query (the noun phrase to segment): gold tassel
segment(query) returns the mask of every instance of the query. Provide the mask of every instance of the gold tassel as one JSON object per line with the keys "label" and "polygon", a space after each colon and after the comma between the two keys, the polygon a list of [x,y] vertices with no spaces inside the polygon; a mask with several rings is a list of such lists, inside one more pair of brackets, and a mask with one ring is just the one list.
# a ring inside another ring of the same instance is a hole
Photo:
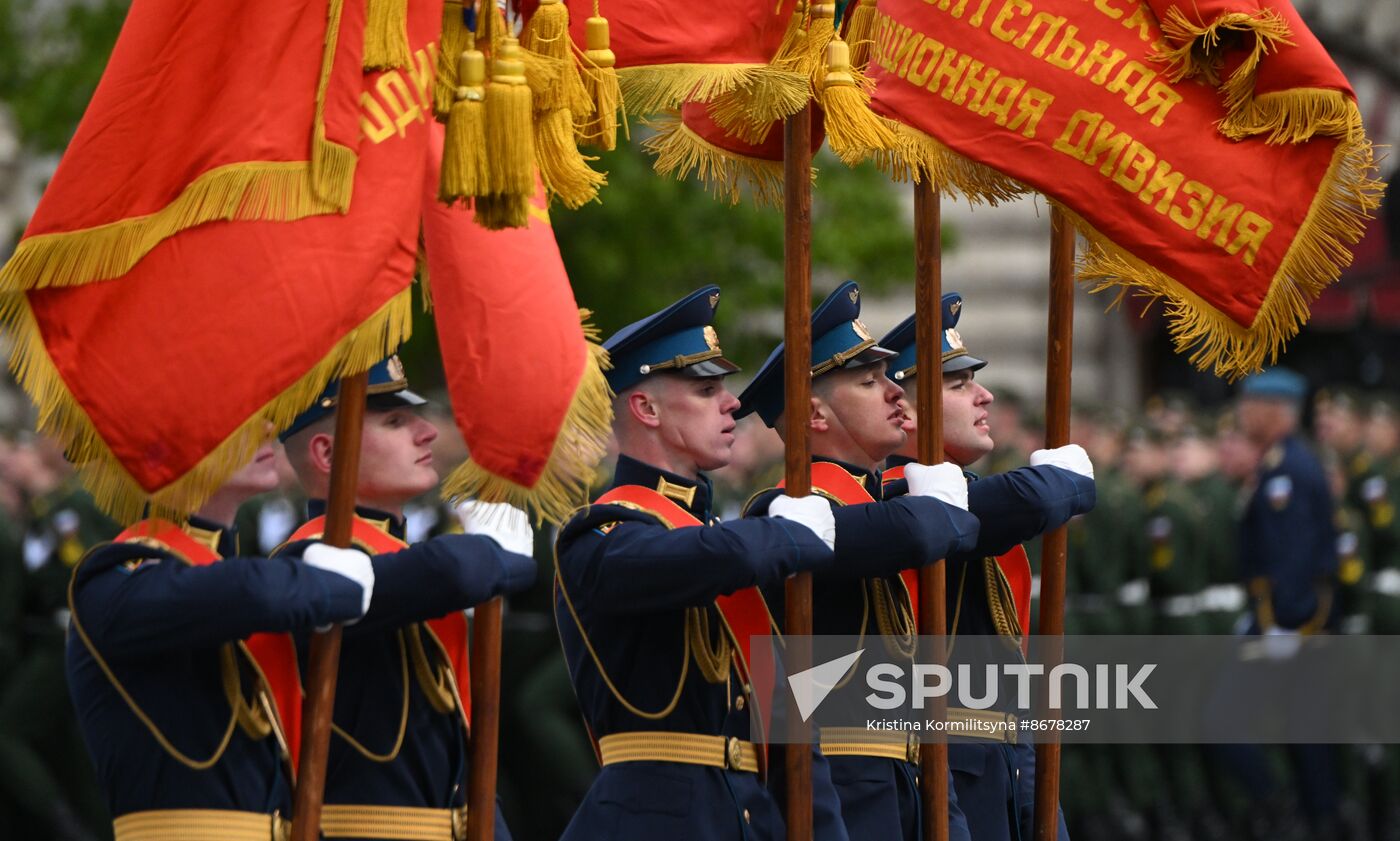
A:
{"label": "gold tassel", "polygon": [[535,184],[535,157],[533,137],[532,100],[518,41],[512,37],[505,37],[495,55],[492,78],[486,90],[486,146],[490,177],[490,193],[528,197],[533,195]]}
{"label": "gold tassel", "polygon": [[798,0],[781,42],[770,63],[774,66],[805,73],[806,67],[799,67],[808,55],[807,43],[809,32],[808,27],[809,5],[807,0]]}
{"label": "gold tassel", "polygon": [[458,76],[461,82],[455,93],[456,100],[450,110],[440,174],[439,199],[447,204],[489,193],[489,171],[486,148],[485,57],[469,38],[466,50],[460,53]]}
{"label": "gold tassel", "polygon": [[581,143],[609,151],[615,149],[618,124],[617,114],[621,106],[620,84],[615,66],[616,58],[610,47],[610,34],[608,20],[598,15],[595,1],[595,15],[586,20],[586,50],[582,57],[582,79],[587,97],[593,106],[592,112],[575,125],[576,138]]}
{"label": "gold tassel", "polygon": [[[521,34],[520,43],[527,56],[527,74],[534,98],[534,107],[537,112],[566,108],[577,114],[585,114],[594,106],[584,86],[574,54],[573,42],[569,34],[569,17],[566,5],[560,0],[543,0]],[[548,61],[552,78],[548,84],[540,84],[534,77],[535,65],[529,58],[532,54]]]}
{"label": "gold tassel", "polygon": [[381,70],[395,68],[407,68],[411,62],[407,28],[407,12],[408,0],[366,0],[367,5],[364,38],[364,49],[363,66],[369,70]]}
{"label": "gold tassel", "polygon": [[540,0],[538,7],[521,32],[520,43],[523,48],[543,55],[561,59],[569,58],[571,54],[571,40],[569,34],[569,15],[568,8],[562,0]]}
{"label": "gold tassel", "polygon": [[851,65],[858,71],[864,72],[867,68],[872,53],[873,41],[873,30],[877,0],[857,0],[855,7],[851,12],[844,39],[850,47]]}
{"label": "gold tassel", "polygon": [[606,182],[606,176],[591,169],[586,162],[597,158],[585,158],[578,149],[570,110],[553,110],[537,116],[534,125],[535,152],[542,182],[549,193],[559,198],[567,208],[575,209],[596,198],[598,191]]}
{"label": "gold tassel", "polygon": [[474,202],[474,219],[477,224],[489,230],[501,230],[509,228],[526,228],[529,224],[531,200],[529,196],[494,194],[489,196],[479,197]]}
{"label": "gold tassel", "polygon": [[811,80],[811,88],[813,92],[820,92],[824,79],[827,54],[827,47],[836,36],[835,27],[835,3],[819,3],[812,6],[805,49],[806,53],[802,60],[802,64]]}
{"label": "gold tassel", "polygon": [[462,2],[458,0],[444,0],[442,21],[437,62],[437,71],[434,82],[434,112],[439,121],[446,122],[455,100],[459,79],[459,61],[462,52],[470,48],[468,42],[474,39],[464,20],[465,10]]}
{"label": "gold tassel", "polygon": [[443,482],[442,490],[444,497],[454,500],[465,498],[508,501],[531,512],[536,519],[559,523],[580,506],[586,504],[597,465],[605,456],[612,423],[611,392],[602,373],[610,367],[606,352],[597,343],[597,335],[586,322],[589,312],[581,310],[587,347],[583,371],[544,468],[533,484],[527,487],[502,476],[488,472],[477,463],[469,460],[454,470]]}
{"label": "gold tassel", "polygon": [[828,45],[826,57],[826,69],[819,97],[825,116],[825,127],[831,150],[849,166],[855,166],[875,151],[894,151],[897,147],[897,138],[894,132],[869,109],[869,94],[858,85],[852,73],[848,45],[836,37]]}

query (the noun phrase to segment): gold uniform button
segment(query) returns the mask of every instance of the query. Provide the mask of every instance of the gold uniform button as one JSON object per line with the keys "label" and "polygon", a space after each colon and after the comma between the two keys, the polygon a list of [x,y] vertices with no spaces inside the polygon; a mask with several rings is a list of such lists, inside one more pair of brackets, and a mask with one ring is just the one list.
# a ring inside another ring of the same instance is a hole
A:
{"label": "gold uniform button", "polygon": [[740,711],[744,710],[745,704],[745,699],[742,695],[736,697],[735,702],[735,708]]}
{"label": "gold uniform button", "polygon": [[750,811],[746,808],[743,812],[743,816],[746,823],[751,823],[751,818]]}

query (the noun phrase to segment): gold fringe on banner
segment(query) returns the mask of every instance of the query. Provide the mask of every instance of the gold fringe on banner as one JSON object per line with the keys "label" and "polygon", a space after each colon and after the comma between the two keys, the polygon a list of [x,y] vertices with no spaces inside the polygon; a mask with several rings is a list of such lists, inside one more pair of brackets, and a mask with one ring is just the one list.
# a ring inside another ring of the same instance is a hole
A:
{"label": "gold fringe on banner", "polygon": [[1243,327],[1199,297],[1187,287],[1120,248],[1071,211],[1065,210],[1091,245],[1079,261],[1078,279],[1096,292],[1117,287],[1121,296],[1130,292],[1163,301],[1175,352],[1188,356],[1194,366],[1231,381],[1261,369],[1265,363],[1275,363],[1284,343],[1294,336],[1308,316],[1309,305],[1352,259],[1350,247],[1361,239],[1367,218],[1379,205],[1385,184],[1375,179],[1376,170],[1371,143],[1363,138],[1339,143],[1330,166],[1309,211],[1278,270],[1252,326]]}
{"label": "gold fringe on banner", "polygon": [[[1208,24],[1193,22],[1177,7],[1173,7],[1161,25],[1163,35],[1173,46],[1154,54],[1152,59],[1168,64],[1168,77],[1173,83],[1189,78],[1199,77],[1213,86],[1221,86],[1219,75],[1225,52],[1221,47],[1222,37],[1254,35],[1254,41],[1249,57],[1232,75],[1228,83],[1231,88],[1246,87],[1252,92],[1255,71],[1261,58],[1281,45],[1291,45],[1289,28],[1285,19],[1273,10],[1262,10],[1254,14],[1238,13],[1223,14]],[[1231,94],[1227,89],[1227,101]]]}
{"label": "gold fringe on banner", "polygon": [[677,180],[684,180],[692,174],[717,198],[726,200],[732,205],[740,203],[746,188],[756,205],[777,207],[782,204],[784,176],[782,162],[740,155],[717,147],[686,126],[677,113],[647,123],[657,132],[643,143],[643,148],[657,157],[652,169],[660,175],[672,175]]}
{"label": "gold fringe on banner", "polygon": [[960,195],[973,204],[985,202],[993,206],[1032,192],[1014,179],[989,167],[962,156],[920,131],[897,121],[881,118],[897,136],[897,148],[893,151],[877,151],[874,156],[878,167],[895,181],[919,183],[927,176],[942,190]]}
{"label": "gold fringe on banner", "polygon": [[1252,96],[1218,123],[1222,134],[1236,140],[1267,133],[1266,142],[1272,144],[1305,142],[1317,134],[1352,141],[1363,136],[1362,119],[1355,101],[1341,91],[1326,89],[1297,89]]}
{"label": "gold fringe on banner", "polygon": [[0,297],[0,324],[6,325],[15,343],[9,368],[38,408],[38,429],[60,443],[71,461],[79,466],[79,478],[95,499],[97,505],[120,522],[129,523],[141,518],[148,504],[152,516],[178,519],[198,509],[232,474],[243,467],[266,440],[266,423],[282,430],[314,401],[329,381],[368,369],[400,346],[411,335],[411,292],[407,287],[341,340],[310,370],[241,425],[185,475],[152,493],[140,486],[115,457],[83,409],[72,396],[49,355],[25,294],[11,292]]}
{"label": "gold fringe on banner", "polygon": [[366,0],[366,16],[363,65],[366,70],[400,69],[410,67],[411,59],[407,29],[407,12],[408,0]]}
{"label": "gold fringe on banner", "polygon": [[759,85],[778,85],[791,84],[792,74],[766,64],[711,64],[688,63],[624,68],[618,70],[621,91],[628,113],[643,116],[677,108],[685,101],[708,102],[726,93]]}
{"label": "gold fringe on banner", "polygon": [[728,133],[744,142],[756,145],[764,142],[775,124],[798,111],[812,99],[812,90],[807,73],[770,65],[773,73],[762,82],[716,97],[709,110],[711,117]]}
{"label": "gold fringe on banner", "polygon": [[828,43],[825,74],[819,96],[824,115],[824,124],[830,149],[849,166],[855,166],[872,154],[898,151],[899,139],[888,123],[870,110],[870,96],[864,86],[858,83],[850,63],[849,48],[839,37]]}
{"label": "gold fringe on banner", "polygon": [[442,483],[443,496],[455,502],[467,497],[492,501],[505,501],[529,511],[537,521],[562,522],[571,511],[587,503],[590,486],[597,465],[605,455],[612,424],[612,394],[602,373],[610,367],[606,353],[598,342],[598,332],[585,322],[591,313],[581,310],[588,350],[580,380],[557,435],[547,464],[534,484],[528,487],[490,472],[471,459],[455,469]]}
{"label": "gold fringe on banner", "polygon": [[183,230],[212,221],[292,221],[311,216],[348,212],[357,162],[356,150],[326,139],[324,123],[324,107],[344,0],[330,1],[321,72],[315,96],[313,138],[309,161],[232,163],[206,171],[189,183],[172,202],[154,213],[115,221],[91,228],[32,236],[22,240],[0,271],[0,293],[54,286],[78,285],[121,277],[163,240]]}

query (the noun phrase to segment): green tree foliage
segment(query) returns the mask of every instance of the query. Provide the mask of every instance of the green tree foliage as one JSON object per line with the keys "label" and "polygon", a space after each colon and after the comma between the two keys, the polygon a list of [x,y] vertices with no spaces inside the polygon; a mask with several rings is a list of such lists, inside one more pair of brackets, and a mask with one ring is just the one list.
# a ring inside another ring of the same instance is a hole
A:
{"label": "green tree foliage", "polygon": [[13,114],[25,147],[42,152],[60,151],[68,143],[106,65],[129,5],[129,0],[91,0],[87,2],[56,3],[37,0],[0,0],[0,100]]}

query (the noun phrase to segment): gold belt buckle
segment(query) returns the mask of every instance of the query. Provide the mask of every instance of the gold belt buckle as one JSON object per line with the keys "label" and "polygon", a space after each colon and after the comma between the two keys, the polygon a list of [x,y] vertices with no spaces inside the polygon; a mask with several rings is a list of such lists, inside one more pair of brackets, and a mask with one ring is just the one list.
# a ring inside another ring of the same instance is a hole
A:
{"label": "gold belt buckle", "polygon": [[920,760],[920,742],[912,732],[907,735],[907,761],[911,763],[918,764]]}
{"label": "gold belt buckle", "polygon": [[742,763],[742,750],[740,740],[736,737],[729,737],[726,739],[725,756],[726,769],[734,771],[740,771]]}

